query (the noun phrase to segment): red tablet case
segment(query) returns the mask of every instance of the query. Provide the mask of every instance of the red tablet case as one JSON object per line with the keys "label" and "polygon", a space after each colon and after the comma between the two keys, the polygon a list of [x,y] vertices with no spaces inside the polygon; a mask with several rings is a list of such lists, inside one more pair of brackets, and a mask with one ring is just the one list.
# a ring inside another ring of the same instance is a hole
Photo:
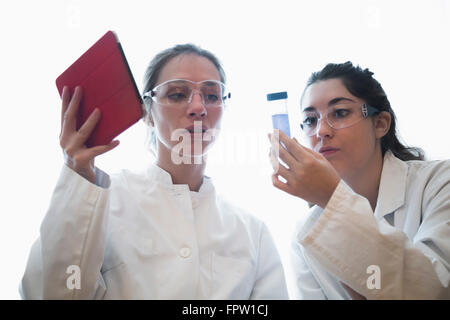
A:
{"label": "red tablet case", "polygon": [[114,32],[109,31],[93,45],[65,71],[56,79],[56,85],[61,97],[63,87],[67,85],[72,95],[76,86],[81,86],[83,90],[83,98],[80,105],[77,120],[77,131],[81,126],[96,107],[101,110],[101,118],[90,137],[86,142],[87,147],[108,144],[118,135],[134,124],[142,117],[143,103],[120,43]]}

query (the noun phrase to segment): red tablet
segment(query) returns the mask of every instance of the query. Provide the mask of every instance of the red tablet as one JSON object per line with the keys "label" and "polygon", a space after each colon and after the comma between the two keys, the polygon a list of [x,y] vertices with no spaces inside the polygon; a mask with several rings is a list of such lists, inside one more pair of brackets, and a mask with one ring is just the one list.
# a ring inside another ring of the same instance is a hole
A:
{"label": "red tablet", "polygon": [[134,124],[142,117],[143,103],[120,43],[114,32],[109,31],[101,38],[56,79],[56,85],[61,97],[63,87],[67,85],[72,95],[76,86],[81,86],[83,90],[83,98],[80,105],[77,121],[78,130],[97,106],[101,112],[101,118],[86,144],[87,147],[108,144],[118,135]]}

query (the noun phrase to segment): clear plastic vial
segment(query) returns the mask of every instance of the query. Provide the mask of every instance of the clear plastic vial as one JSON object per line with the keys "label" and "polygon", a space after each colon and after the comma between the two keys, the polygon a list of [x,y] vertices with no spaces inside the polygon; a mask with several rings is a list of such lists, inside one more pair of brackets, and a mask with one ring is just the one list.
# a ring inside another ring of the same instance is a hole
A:
{"label": "clear plastic vial", "polygon": [[272,120],[273,128],[278,129],[290,137],[290,129],[288,113],[287,102],[287,92],[283,91],[284,92],[280,92],[267,94],[267,99],[272,116]]}

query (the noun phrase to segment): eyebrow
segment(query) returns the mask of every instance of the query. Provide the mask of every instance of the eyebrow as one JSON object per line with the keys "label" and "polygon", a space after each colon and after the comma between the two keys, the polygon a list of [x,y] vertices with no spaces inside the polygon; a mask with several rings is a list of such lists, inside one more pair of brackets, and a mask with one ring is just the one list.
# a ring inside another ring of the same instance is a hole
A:
{"label": "eyebrow", "polygon": [[219,84],[213,80],[204,80],[203,83],[204,85],[209,86],[215,86]]}
{"label": "eyebrow", "polygon": [[[354,102],[356,102],[355,101],[349,98],[343,97],[338,97],[334,98],[328,102],[328,107],[332,106],[339,103],[343,101]],[[302,110],[303,112],[314,111],[316,108],[314,106],[310,106]]]}

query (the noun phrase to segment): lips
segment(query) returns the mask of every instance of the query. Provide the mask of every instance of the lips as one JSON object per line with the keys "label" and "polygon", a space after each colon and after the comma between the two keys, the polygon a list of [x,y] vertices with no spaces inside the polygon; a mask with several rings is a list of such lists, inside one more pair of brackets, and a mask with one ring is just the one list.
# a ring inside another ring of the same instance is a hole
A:
{"label": "lips", "polygon": [[184,128],[191,133],[204,133],[209,129],[205,126],[199,126],[194,125]]}
{"label": "lips", "polygon": [[332,147],[328,146],[324,146],[326,147],[321,147],[318,152],[325,156],[331,155],[335,153],[340,150],[337,148]]}

